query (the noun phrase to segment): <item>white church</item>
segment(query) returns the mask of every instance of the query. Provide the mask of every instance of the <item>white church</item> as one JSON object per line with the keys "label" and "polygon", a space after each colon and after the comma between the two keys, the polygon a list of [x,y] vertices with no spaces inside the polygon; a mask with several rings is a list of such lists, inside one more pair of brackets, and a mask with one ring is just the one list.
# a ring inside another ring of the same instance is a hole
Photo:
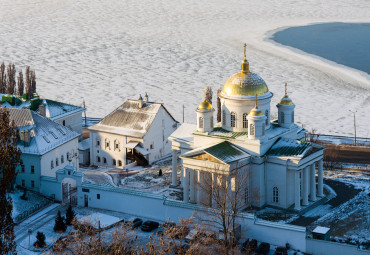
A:
{"label": "white church", "polygon": [[[214,108],[205,98],[196,109],[197,125],[184,123],[169,138],[172,143],[172,186],[176,187],[180,184],[183,190],[183,201],[212,206],[211,192],[206,192],[201,187],[202,182],[207,178],[212,180],[212,188],[217,188],[217,180],[222,179],[231,187],[238,176],[239,171],[250,171],[245,192],[245,200],[251,199],[251,205],[257,207],[269,206],[298,211],[303,209],[311,203],[323,196],[323,154],[325,147],[314,143],[300,141],[305,130],[293,122],[295,105],[288,95],[285,88],[285,95],[276,106],[278,110],[278,120],[270,120],[270,105],[273,94],[261,77],[250,71],[244,48],[244,58],[241,64],[241,71],[231,76],[224,85],[219,95],[221,102],[221,123],[214,123]],[[181,176],[180,181],[177,174],[177,164],[181,164]],[[180,153],[180,162],[176,162],[178,153]],[[316,184],[316,168],[318,174]]]}

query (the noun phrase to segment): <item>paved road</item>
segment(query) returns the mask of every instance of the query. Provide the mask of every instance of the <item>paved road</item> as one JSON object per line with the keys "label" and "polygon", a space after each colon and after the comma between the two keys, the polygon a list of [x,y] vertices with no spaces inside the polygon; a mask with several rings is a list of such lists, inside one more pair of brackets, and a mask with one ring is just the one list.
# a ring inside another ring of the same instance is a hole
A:
{"label": "paved road", "polygon": [[52,204],[41,211],[22,222],[16,226],[15,227],[15,240],[17,244],[19,244],[26,238],[28,238],[28,231],[30,228],[33,232],[33,234],[36,233],[39,228],[48,222],[53,218],[55,218],[55,214],[56,215],[58,210],[60,210],[63,206],[59,204]]}

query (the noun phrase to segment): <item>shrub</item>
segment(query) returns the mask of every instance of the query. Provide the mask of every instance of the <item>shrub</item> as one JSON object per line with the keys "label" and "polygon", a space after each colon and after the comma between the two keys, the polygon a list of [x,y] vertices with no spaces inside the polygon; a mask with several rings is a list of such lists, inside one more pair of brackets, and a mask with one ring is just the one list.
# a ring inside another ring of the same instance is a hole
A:
{"label": "shrub", "polygon": [[44,233],[42,232],[37,232],[36,237],[37,241],[34,244],[35,247],[40,248],[45,247],[46,245],[45,240],[46,238]]}
{"label": "shrub", "polygon": [[67,226],[66,225],[64,221],[64,217],[62,217],[60,212],[59,210],[57,216],[55,220],[54,231],[57,232],[65,232]]}
{"label": "shrub", "polygon": [[72,223],[75,218],[75,212],[73,210],[71,205],[69,205],[66,212],[66,225],[72,225]]}

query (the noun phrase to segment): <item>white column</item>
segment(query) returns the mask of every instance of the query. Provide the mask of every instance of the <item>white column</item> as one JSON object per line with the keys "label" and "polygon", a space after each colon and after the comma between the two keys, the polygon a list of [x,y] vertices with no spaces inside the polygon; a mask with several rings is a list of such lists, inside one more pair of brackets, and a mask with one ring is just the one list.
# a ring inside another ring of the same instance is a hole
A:
{"label": "white column", "polygon": [[316,189],[315,172],[315,164],[311,164],[313,165],[310,165],[310,192],[311,190],[310,195],[310,200],[312,201],[316,201]]}
{"label": "white column", "polygon": [[217,175],[214,173],[212,173],[212,186],[211,199],[212,207],[216,207],[217,206],[215,198],[215,189],[217,189]]}
{"label": "white column", "polygon": [[320,161],[319,159],[318,166],[318,190],[317,194],[319,197],[323,197],[323,159],[321,159]]}
{"label": "white column", "polygon": [[303,190],[302,201],[302,205],[308,205],[308,187],[309,171],[309,167],[305,167],[303,170]]}
{"label": "white column", "polygon": [[197,170],[197,198],[196,200],[197,204],[202,204],[202,195],[203,191],[201,185],[203,174],[200,170]]}
{"label": "white column", "polygon": [[195,202],[195,192],[194,177],[194,171],[193,169],[189,169],[189,173],[190,185],[190,202]]}
{"label": "white column", "polygon": [[177,186],[177,150],[172,150],[172,186]]}
{"label": "white column", "polygon": [[182,159],[180,163],[181,167],[181,180],[180,178],[181,183],[180,187],[183,187],[183,181],[184,183],[183,177],[184,167],[182,165]]}
{"label": "white column", "polygon": [[295,197],[295,205],[294,209],[296,210],[300,210],[300,184],[299,175],[299,171],[295,171],[294,175],[295,179],[294,183]]}
{"label": "white column", "polygon": [[185,202],[189,202],[189,170],[186,168],[184,168],[183,173],[183,201]]}

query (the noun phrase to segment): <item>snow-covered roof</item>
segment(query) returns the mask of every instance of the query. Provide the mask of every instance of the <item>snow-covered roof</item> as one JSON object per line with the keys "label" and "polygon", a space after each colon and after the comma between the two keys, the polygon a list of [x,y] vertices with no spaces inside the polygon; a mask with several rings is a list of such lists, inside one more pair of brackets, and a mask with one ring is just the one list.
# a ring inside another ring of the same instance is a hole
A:
{"label": "snow-covered roof", "polygon": [[[69,104],[56,101],[48,99],[44,99],[41,103],[45,104],[46,116],[47,117],[53,120],[56,120],[69,115],[72,114],[79,112],[84,112],[85,108]],[[35,110],[39,113],[39,108]]]}
{"label": "snow-covered roof", "polygon": [[182,140],[188,142],[193,141],[193,134],[196,129],[197,128],[195,124],[183,123],[169,136],[172,138]]}
{"label": "snow-covered roof", "polygon": [[83,150],[81,151],[86,150],[88,150],[90,147],[90,138],[86,138],[88,139],[83,140],[80,142],[79,142],[78,146],[78,150]]}
{"label": "snow-covered roof", "polygon": [[[46,116],[47,117],[53,120],[57,120],[61,118],[75,113],[84,111],[86,109],[85,108],[74,105],[69,104],[48,99],[38,100],[35,111],[39,113],[39,106],[42,102],[45,106]],[[16,96],[16,101],[14,105],[13,105],[6,101],[2,102],[2,96],[9,96],[6,94],[0,94],[0,102],[2,107],[12,108],[19,109],[31,109],[31,100],[26,100],[20,99]]]}
{"label": "snow-covered roof", "polygon": [[15,125],[18,127],[19,131],[23,131],[28,130],[30,134],[30,141],[28,145],[24,145],[20,140],[17,147],[24,153],[42,155],[67,142],[79,136],[79,134],[66,127],[59,124],[28,109],[17,109],[11,108],[8,109],[10,116],[10,121],[15,121]]}
{"label": "snow-covered roof", "polygon": [[330,232],[330,228],[319,226],[318,226],[311,232],[313,233],[326,234],[329,230]]}
{"label": "snow-covered roof", "polygon": [[225,141],[223,142],[209,146],[195,149],[191,151],[185,153],[183,156],[188,158],[192,158],[199,155],[206,154],[207,154],[223,162],[228,164],[251,156],[249,154],[230,142]]}
{"label": "snow-covered roof", "polygon": [[286,138],[279,138],[267,152],[266,155],[271,156],[299,156],[303,158],[304,157],[316,151],[324,148],[325,147],[321,148],[321,146],[308,142],[303,142],[298,140]]}
{"label": "snow-covered roof", "polygon": [[111,113],[101,120],[98,124],[94,125],[89,128],[91,130],[101,131],[105,132],[118,134],[133,137],[137,137],[141,138],[145,136],[161,107],[169,114],[174,121],[175,121],[165,108],[162,103],[151,102],[145,103],[140,108],[140,101],[136,100],[128,99],[125,103],[120,106]]}

